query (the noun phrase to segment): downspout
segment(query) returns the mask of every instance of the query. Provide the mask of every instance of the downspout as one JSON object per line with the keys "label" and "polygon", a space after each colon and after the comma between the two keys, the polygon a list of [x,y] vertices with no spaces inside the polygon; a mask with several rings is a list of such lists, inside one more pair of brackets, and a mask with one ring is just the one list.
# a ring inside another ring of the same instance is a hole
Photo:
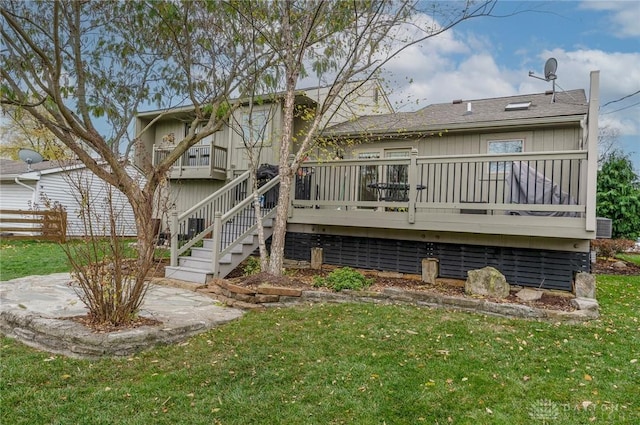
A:
{"label": "downspout", "polygon": [[26,188],[32,191],[33,193],[31,201],[33,207],[36,203],[36,195],[37,189],[36,187],[32,187],[24,183],[19,180],[19,176],[16,176],[14,180],[16,184],[17,184]]}

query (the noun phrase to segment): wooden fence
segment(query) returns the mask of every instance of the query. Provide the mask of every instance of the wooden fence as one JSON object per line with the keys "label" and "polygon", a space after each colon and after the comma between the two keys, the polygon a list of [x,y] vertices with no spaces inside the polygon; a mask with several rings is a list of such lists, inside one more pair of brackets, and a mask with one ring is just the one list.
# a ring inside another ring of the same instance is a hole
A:
{"label": "wooden fence", "polygon": [[46,211],[16,210],[8,210],[4,209],[0,211],[0,234],[3,239],[18,239],[49,240],[64,243],[66,239],[67,223],[67,212],[50,210]]}

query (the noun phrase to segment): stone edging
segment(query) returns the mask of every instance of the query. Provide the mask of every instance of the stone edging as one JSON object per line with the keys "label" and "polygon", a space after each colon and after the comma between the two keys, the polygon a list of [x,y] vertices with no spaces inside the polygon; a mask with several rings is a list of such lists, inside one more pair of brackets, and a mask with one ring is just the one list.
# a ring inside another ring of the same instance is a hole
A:
{"label": "stone edging", "polygon": [[308,303],[335,303],[358,302],[386,304],[411,304],[435,308],[443,308],[509,318],[537,319],[568,323],[578,323],[599,318],[599,307],[596,299],[576,298],[571,301],[576,310],[570,312],[559,310],[544,309],[520,304],[494,302],[480,298],[460,297],[394,288],[385,288],[383,292],[343,290],[339,293],[268,286],[261,286],[255,289],[239,286],[222,279],[211,281],[208,286],[202,287],[196,290],[210,296],[229,306],[244,309],[262,309],[272,307],[283,307]]}
{"label": "stone edging", "polygon": [[68,319],[56,319],[35,316],[31,313],[9,312],[2,312],[1,327],[0,331],[7,336],[16,338],[25,344],[32,347],[77,358],[94,359],[106,356],[126,356],[157,345],[169,344],[181,341],[206,329],[206,322],[186,324],[172,328],[167,328],[160,326],[142,326],[115,332],[95,333],[85,326]]}

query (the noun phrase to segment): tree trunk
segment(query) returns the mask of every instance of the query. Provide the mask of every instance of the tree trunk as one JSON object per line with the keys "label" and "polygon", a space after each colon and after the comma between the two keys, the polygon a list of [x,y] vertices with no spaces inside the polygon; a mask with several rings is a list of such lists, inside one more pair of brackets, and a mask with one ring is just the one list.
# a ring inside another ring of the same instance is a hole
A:
{"label": "tree trunk", "polygon": [[274,226],[274,231],[272,237],[271,251],[268,272],[276,276],[281,276],[283,269],[284,250],[285,246],[286,230],[290,201],[292,178],[292,173],[291,169],[286,162],[284,168],[281,160],[280,165],[280,188]]}

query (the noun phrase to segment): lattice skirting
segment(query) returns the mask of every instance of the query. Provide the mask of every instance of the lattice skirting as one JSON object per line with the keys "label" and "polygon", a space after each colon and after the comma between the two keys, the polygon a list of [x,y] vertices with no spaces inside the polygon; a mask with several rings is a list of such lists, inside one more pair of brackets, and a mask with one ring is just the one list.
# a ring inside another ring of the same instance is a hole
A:
{"label": "lattice skirting", "polygon": [[412,241],[320,234],[290,233],[286,235],[285,258],[296,260],[310,260],[310,249],[316,247],[324,248],[324,263],[341,266],[421,274],[421,261],[425,258],[438,258],[440,266],[440,277],[466,279],[467,271],[488,266],[493,266],[502,272],[510,284],[533,287],[571,291],[575,272],[590,272],[589,253],[531,249]]}

